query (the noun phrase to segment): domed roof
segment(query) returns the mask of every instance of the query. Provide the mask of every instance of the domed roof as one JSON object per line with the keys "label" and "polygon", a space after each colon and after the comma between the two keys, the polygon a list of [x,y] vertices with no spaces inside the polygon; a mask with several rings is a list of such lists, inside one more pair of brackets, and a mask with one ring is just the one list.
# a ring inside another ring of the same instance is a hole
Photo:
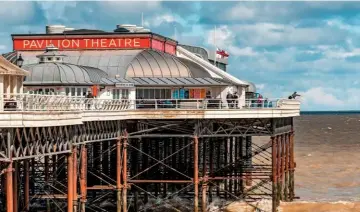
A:
{"label": "domed roof", "polygon": [[[162,52],[149,49],[132,49],[130,50],[113,50],[91,51],[61,51],[61,54],[67,55],[63,59],[63,63],[74,64],[80,66],[93,67],[105,71],[110,78],[149,77],[168,77],[172,78],[177,77],[211,77],[211,74],[201,66],[192,61]],[[38,51],[27,51],[21,52],[24,61],[24,65],[38,63],[39,61],[38,55],[43,52]],[[4,57],[14,63],[16,62],[16,52],[5,54]]]}
{"label": "domed roof", "polygon": [[41,63],[37,64],[26,65],[22,67],[22,68],[30,72],[28,77],[27,75],[24,85],[45,85],[43,84],[50,85],[59,84],[64,85],[68,84],[69,85],[89,85],[100,82],[102,78],[107,77],[107,74],[103,71],[99,69],[91,67],[75,65],[71,64],[63,63]]}
{"label": "domed roof", "polygon": [[248,81],[244,81],[250,85],[246,88],[246,92],[249,92],[256,93],[256,85],[253,83]]}
{"label": "domed roof", "polygon": [[204,75],[207,77],[211,77],[209,73],[205,69],[200,66],[189,60],[185,61],[180,58],[162,52],[151,50],[143,50],[134,57],[128,66],[125,77],[199,77]]}

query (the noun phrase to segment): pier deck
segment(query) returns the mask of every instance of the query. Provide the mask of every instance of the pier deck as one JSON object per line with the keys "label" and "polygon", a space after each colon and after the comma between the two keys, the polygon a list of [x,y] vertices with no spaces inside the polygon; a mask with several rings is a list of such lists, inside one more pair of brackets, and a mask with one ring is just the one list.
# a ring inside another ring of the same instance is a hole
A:
{"label": "pier deck", "polygon": [[[16,211],[124,211],[155,211],[173,198],[178,197],[190,202],[191,211],[206,211],[207,206],[217,197],[229,201],[243,201],[256,208],[256,201],[267,199],[272,200],[274,212],[280,201],[291,201],[294,197],[294,144],[293,117],[299,115],[300,103],[295,100],[280,99],[263,101],[255,100],[248,100],[240,107],[229,107],[224,103],[215,104],[206,100],[199,100],[188,102],[181,100],[136,100],[132,101],[89,99],[60,96],[48,96],[21,94],[10,100],[4,100],[5,104],[13,103],[13,107],[6,106],[0,113],[1,120],[0,147],[0,164],[2,172],[0,184],[0,210],[11,212]],[[269,136],[268,142],[261,144],[252,142],[252,136]]]}

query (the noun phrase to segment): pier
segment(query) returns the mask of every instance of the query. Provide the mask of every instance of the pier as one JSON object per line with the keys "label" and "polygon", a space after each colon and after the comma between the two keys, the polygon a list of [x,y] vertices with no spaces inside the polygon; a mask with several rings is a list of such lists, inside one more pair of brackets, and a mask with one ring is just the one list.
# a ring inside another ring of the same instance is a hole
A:
{"label": "pier", "polygon": [[[125,25],[123,31],[97,34],[98,39],[113,38],[142,37],[141,49],[95,49],[74,51],[73,46],[69,52],[63,44],[60,49],[53,45],[47,46],[45,52],[37,47],[33,49],[29,44],[42,39],[65,39],[63,34],[13,35],[15,51],[0,59],[0,211],[15,212],[30,211],[67,212],[103,211],[132,212],[161,210],[165,205],[172,207],[172,201],[179,198],[187,203],[190,211],[205,212],[210,204],[217,199],[225,200],[227,205],[235,201],[243,202],[261,211],[270,211],[258,205],[261,200],[272,201],[271,211],[275,212],[281,201],[291,201],[295,198],[294,175],[296,164],[294,160],[294,129],[293,118],[300,115],[300,102],[295,99],[278,98],[274,99],[259,96],[254,85],[236,78],[226,72],[227,59],[218,58],[224,69],[219,68],[208,62],[207,53],[203,48],[178,45],[176,41],[148,32],[136,33],[126,25],[129,32],[124,33]],[[78,30],[75,35],[68,34],[66,39],[85,39],[90,34],[79,35]],[[266,142],[260,144],[254,141],[254,137],[266,137]],[[232,92],[235,98],[227,98]]]}

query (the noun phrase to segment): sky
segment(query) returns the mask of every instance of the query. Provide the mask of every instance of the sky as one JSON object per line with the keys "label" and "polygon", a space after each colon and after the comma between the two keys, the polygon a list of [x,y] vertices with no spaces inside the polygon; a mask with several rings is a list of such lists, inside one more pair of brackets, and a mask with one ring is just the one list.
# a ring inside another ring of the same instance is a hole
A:
{"label": "sky", "polygon": [[216,46],[230,52],[228,72],[240,79],[250,81],[255,83],[259,92],[269,98],[285,98],[295,91],[301,94],[302,110],[359,110],[360,102],[360,71],[356,71],[360,66],[360,2],[220,2],[176,2],[172,1],[128,2],[100,1],[82,2],[21,1],[23,2],[0,2],[0,54],[12,51],[11,33],[44,33],[46,24],[59,24],[79,29],[99,29],[113,32],[117,24],[132,24],[141,25],[141,12],[144,16],[144,26],[154,32],[176,39],[182,44],[201,46],[210,49],[214,49],[214,29],[216,25]]}

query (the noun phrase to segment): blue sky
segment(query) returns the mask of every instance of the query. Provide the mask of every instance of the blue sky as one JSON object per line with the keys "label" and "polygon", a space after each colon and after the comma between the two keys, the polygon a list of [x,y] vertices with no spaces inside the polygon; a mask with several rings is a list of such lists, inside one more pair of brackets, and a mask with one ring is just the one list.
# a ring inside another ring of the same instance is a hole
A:
{"label": "blue sky", "polygon": [[360,67],[360,4],[356,2],[155,2],[48,2],[0,2],[0,53],[12,51],[11,33],[37,33],[45,31],[45,25],[52,24],[62,24],[69,27],[99,29],[111,31],[115,28],[116,24],[141,24],[141,12],[144,12],[144,25],[152,31],[174,38],[174,25],[177,32],[176,37],[180,43],[213,48],[213,28],[217,25],[217,46],[230,52],[228,71],[240,79],[248,80],[254,82],[262,93],[270,98],[285,97],[294,91],[302,94],[302,110],[358,110],[360,105],[360,71],[356,70]]}

